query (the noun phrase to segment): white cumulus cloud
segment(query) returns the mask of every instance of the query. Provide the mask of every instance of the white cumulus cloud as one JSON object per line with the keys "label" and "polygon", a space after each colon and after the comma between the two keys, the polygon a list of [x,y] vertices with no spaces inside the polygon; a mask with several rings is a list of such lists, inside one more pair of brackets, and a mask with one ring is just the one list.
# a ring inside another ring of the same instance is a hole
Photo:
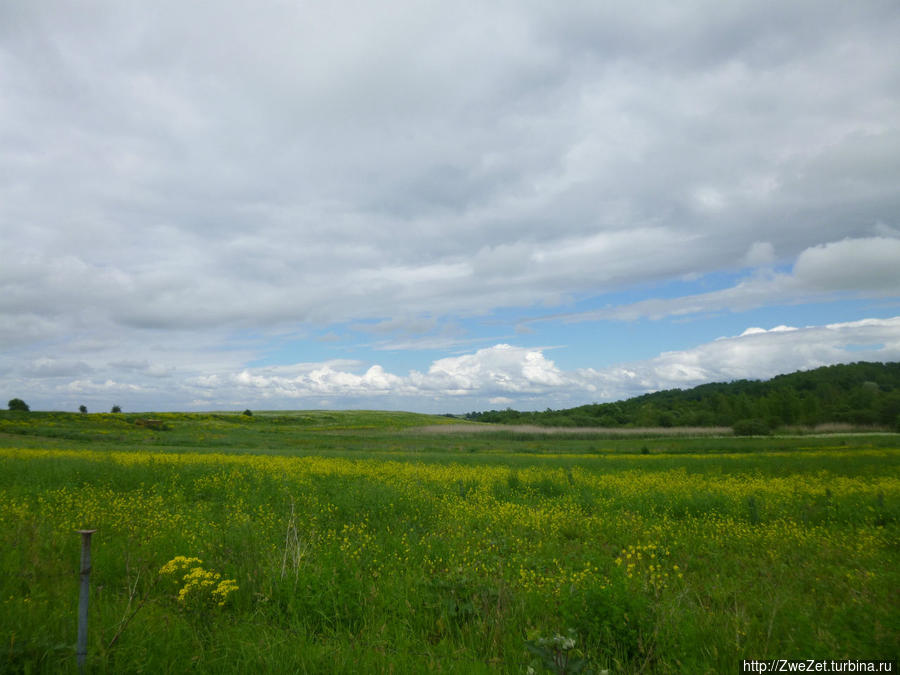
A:
{"label": "white cumulus cloud", "polygon": [[768,329],[750,328],[735,337],[724,337],[686,350],[665,352],[653,358],[601,369],[590,368],[562,370],[543,354],[543,350],[500,344],[464,355],[437,359],[426,372],[411,371],[404,375],[388,373],[380,365],[372,365],[360,375],[337,366],[306,364],[302,373],[291,375],[277,373],[279,369],[250,369],[204,382],[208,386],[226,390],[221,396],[287,401],[324,396],[344,397],[346,401],[365,399],[389,404],[416,397],[444,400],[444,406],[471,408],[473,403],[542,408],[551,403],[557,406],[624,398],[654,390],[690,387],[707,382],[740,379],[766,379],[782,373],[857,360],[900,361],[900,317],[889,319],[873,319],[822,326],[794,327],[781,325]]}

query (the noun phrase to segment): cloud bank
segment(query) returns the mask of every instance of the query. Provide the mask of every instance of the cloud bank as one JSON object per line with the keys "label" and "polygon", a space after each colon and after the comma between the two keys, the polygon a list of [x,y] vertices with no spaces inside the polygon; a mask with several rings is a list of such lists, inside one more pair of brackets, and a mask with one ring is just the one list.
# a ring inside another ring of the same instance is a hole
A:
{"label": "cloud bank", "polygon": [[[76,7],[62,0],[11,1],[0,5],[0,389],[60,406],[121,390],[143,406],[239,404],[245,394],[287,404],[318,396],[329,405],[438,396],[450,407],[471,391],[498,401],[570,389],[597,396],[633,389],[590,374],[624,322],[692,320],[695,334],[677,344],[706,344],[736,328],[716,315],[746,315],[744,326],[792,323],[783,308],[831,305],[803,323],[842,324],[897,314],[900,193],[900,4],[879,2],[655,1],[633,5],[542,1],[480,4],[398,0],[369,5],[336,0],[328,4],[103,0]],[[645,350],[602,361],[653,361],[668,332],[653,326],[633,341]],[[561,372],[538,345],[581,344]],[[665,385],[666,377],[638,375],[634,381]],[[685,373],[720,371],[693,363]]]}
{"label": "cloud bank", "polygon": [[267,409],[322,407],[318,404],[340,401],[351,407],[404,408],[416,401],[415,409],[437,412],[458,412],[508,405],[525,409],[572,406],[587,402],[616,400],[655,390],[690,387],[707,382],[770,378],[778,374],[851,361],[900,361],[900,317],[819,326],[801,327],[779,326],[769,329],[751,327],[738,336],[724,337],[686,350],[665,352],[647,360],[625,363],[602,369],[586,368],[562,370],[540,349],[499,344],[457,356],[436,359],[427,370],[395,374],[382,367],[349,360],[250,368],[206,374],[186,366],[177,371],[164,371],[144,362],[109,363],[105,365],[43,361],[24,365],[16,373],[23,383],[29,378],[34,396],[51,398],[74,394],[93,404],[125,399],[141,410],[143,401],[167,400],[174,408],[210,409],[252,407]]}

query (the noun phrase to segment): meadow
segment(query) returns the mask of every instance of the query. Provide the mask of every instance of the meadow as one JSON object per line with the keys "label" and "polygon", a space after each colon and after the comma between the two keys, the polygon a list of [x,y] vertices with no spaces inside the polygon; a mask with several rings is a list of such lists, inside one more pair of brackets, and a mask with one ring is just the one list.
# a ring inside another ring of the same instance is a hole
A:
{"label": "meadow", "polygon": [[80,538],[76,529],[94,528],[88,672],[515,673],[537,672],[736,673],[743,658],[814,658],[897,659],[900,643],[900,525],[900,434],[766,437],[615,435],[521,431],[436,433],[430,425],[458,425],[459,420],[403,413],[303,411],[294,413],[218,414],[128,414],[0,413],[0,672],[74,672]]}

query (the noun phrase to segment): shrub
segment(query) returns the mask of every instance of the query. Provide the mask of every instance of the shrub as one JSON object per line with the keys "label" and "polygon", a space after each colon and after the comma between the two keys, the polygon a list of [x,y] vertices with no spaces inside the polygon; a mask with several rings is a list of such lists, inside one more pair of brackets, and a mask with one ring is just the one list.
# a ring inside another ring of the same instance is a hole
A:
{"label": "shrub", "polygon": [[82,414],[87,414],[88,410],[86,406],[84,405],[80,405],[79,408],[79,412]]}
{"label": "shrub", "polygon": [[251,410],[247,409],[245,410],[244,410],[242,414],[246,416],[252,416],[253,414]]}
{"label": "shrub", "polygon": [[755,418],[740,420],[734,423],[732,428],[735,435],[740,436],[748,436],[769,435],[770,431],[770,427],[764,420]]}
{"label": "shrub", "polygon": [[111,410],[111,413],[121,413],[122,411],[120,406],[116,405],[114,405]]}

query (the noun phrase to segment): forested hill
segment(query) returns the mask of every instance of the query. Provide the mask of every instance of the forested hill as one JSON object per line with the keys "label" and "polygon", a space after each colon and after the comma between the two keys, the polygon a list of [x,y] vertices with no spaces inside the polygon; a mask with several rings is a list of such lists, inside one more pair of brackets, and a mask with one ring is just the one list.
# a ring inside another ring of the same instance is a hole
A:
{"label": "forested hill", "polygon": [[589,426],[614,427],[731,426],[752,420],[771,428],[787,425],[814,425],[826,423],[848,423],[856,425],[880,425],[896,429],[900,423],[900,363],[859,362],[782,375],[766,381],[745,380],[701,385],[687,390],[674,389],[652,393],[613,403],[591,404],[568,409],[539,412],[521,412],[510,409],[468,413],[465,418],[484,422],[582,427]]}

